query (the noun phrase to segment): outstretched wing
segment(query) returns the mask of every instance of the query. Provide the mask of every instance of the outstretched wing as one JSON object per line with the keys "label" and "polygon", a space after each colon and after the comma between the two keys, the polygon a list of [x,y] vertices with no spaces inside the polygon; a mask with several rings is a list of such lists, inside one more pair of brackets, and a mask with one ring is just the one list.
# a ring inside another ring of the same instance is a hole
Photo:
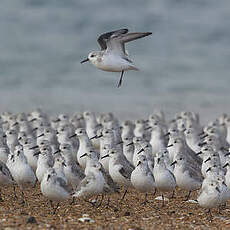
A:
{"label": "outstretched wing", "polygon": [[97,40],[101,48],[101,50],[106,50],[107,48],[107,42],[111,37],[112,36],[119,36],[119,35],[128,33],[128,29],[121,29],[119,30],[113,31],[105,33],[99,36],[98,40]]}
{"label": "outstretched wing", "polygon": [[127,55],[125,49],[125,43],[141,38],[142,38],[151,34],[153,34],[149,32],[145,32],[147,33],[137,33],[119,34],[120,35],[113,34],[107,42],[106,44],[107,46],[106,52],[111,52],[116,53],[120,55],[125,56]]}

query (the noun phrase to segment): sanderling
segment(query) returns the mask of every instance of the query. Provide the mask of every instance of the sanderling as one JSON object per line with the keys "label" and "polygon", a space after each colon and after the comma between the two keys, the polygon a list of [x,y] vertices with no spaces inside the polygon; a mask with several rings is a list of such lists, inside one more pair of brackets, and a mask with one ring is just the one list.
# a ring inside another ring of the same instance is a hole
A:
{"label": "sanderling", "polygon": [[40,148],[40,152],[37,152],[37,155],[39,155],[37,163],[36,175],[39,182],[41,182],[42,179],[47,170],[51,167],[53,167],[54,161],[53,157],[51,153],[51,148],[47,146],[43,146]]}
{"label": "sanderling", "polygon": [[155,123],[151,123],[151,136],[150,143],[152,147],[152,153],[155,157],[157,153],[157,152],[161,151],[165,149],[166,149],[167,145],[166,143],[165,134],[164,134],[162,125],[158,122],[153,122]]}
{"label": "sanderling", "polygon": [[103,175],[101,171],[102,166],[101,165],[99,162],[94,162],[93,166],[92,164],[89,171],[85,178],[81,181],[77,188],[73,197],[82,197],[87,198],[94,195],[97,195],[103,192],[104,184],[105,181]]}
{"label": "sanderling", "polygon": [[200,206],[205,208],[209,209],[209,213],[211,218],[211,208],[214,208],[219,206],[221,201],[221,193],[218,182],[215,180],[211,181],[206,185],[206,186],[202,188],[201,192],[197,199],[198,202]]}
{"label": "sanderling", "polygon": [[[99,204],[98,206],[100,206],[102,203],[104,196],[104,194],[109,194],[117,192],[119,193],[119,186],[114,182],[109,173],[110,172],[106,172],[106,171],[103,167],[101,163],[99,162],[97,158],[95,158],[95,154],[94,151],[90,151],[90,152],[83,155],[82,157],[86,157],[87,161],[86,164],[85,173],[86,175],[90,174],[91,169],[94,168],[94,165],[99,163],[100,164],[101,164],[101,166],[100,170],[103,176],[105,181],[104,182],[104,186],[102,195],[102,199]],[[106,205],[109,205],[109,197],[108,200],[108,204]]]}
{"label": "sanderling", "polygon": [[97,40],[101,48],[101,51],[90,52],[87,59],[80,62],[83,63],[89,61],[98,68],[105,71],[114,72],[121,72],[120,81],[119,79],[118,87],[121,87],[124,71],[133,70],[139,70],[134,64],[128,57],[127,53],[125,50],[125,43],[144,37],[152,34],[151,32],[139,33],[128,33],[128,29],[121,29],[119,30],[113,31],[106,33],[102,34]]}
{"label": "sanderling", "polygon": [[136,189],[141,192],[145,193],[145,199],[144,204],[146,204],[147,200],[147,194],[148,192],[152,192],[155,190],[156,184],[155,186],[155,181],[153,175],[148,166],[148,162],[145,156],[146,155],[142,155],[138,156],[138,161],[137,165],[133,171],[131,175],[131,182]]}
{"label": "sanderling", "polygon": [[188,195],[186,196],[186,200],[188,200],[191,192],[200,188],[203,180],[203,176],[202,176],[200,171],[192,167],[186,160],[185,156],[181,155],[183,154],[178,154],[175,159],[175,161],[171,164],[174,165],[175,163],[174,173],[175,179],[176,177],[176,182],[178,187],[184,189],[188,191]]}
{"label": "sanderling", "polygon": [[[2,188],[3,187],[7,185],[14,184],[15,182],[9,169],[5,163],[1,161],[0,162],[0,184]],[[0,201],[2,201],[3,200],[1,194],[1,188],[0,189]]]}
{"label": "sanderling", "polygon": [[7,165],[14,179],[18,185],[21,191],[22,195],[22,202],[25,203],[23,189],[30,185],[34,186],[37,180],[32,168],[31,167],[27,162],[26,158],[24,155],[23,151],[22,146],[18,145],[14,147],[16,148],[15,149],[14,154],[9,156],[11,161],[11,163]]}
{"label": "sanderling", "polygon": [[7,139],[5,140],[7,140],[7,144],[11,152],[15,152],[14,151],[15,146],[19,144],[18,139],[17,131],[14,129],[10,129],[6,131],[6,135]]}
{"label": "sanderling", "polygon": [[109,164],[109,173],[113,180],[120,185],[123,185],[126,189],[121,201],[123,200],[127,192],[127,188],[132,186],[131,179],[130,181],[132,170],[133,172],[134,168],[126,158],[123,154],[116,149],[110,149],[109,152],[109,154],[104,156],[104,158],[106,157],[110,157]]}
{"label": "sanderling", "polygon": [[36,140],[32,138],[23,138],[21,142],[23,147],[24,155],[25,155],[29,165],[31,166],[34,172],[36,172],[37,166],[37,162],[38,158],[37,153],[39,150],[37,145],[36,144]]}
{"label": "sanderling", "polygon": [[87,133],[85,129],[81,128],[77,128],[79,129],[76,129],[75,134],[69,137],[71,138],[75,136],[79,139],[79,148],[77,154],[77,158],[78,162],[84,170],[86,163],[86,159],[80,157],[90,150],[91,149],[93,148],[91,140],[89,138]]}
{"label": "sanderling", "polygon": [[176,180],[174,175],[166,166],[163,157],[157,157],[156,159],[155,157],[155,162],[154,166],[153,173],[155,180],[156,188],[160,191],[162,192],[162,199],[163,201],[162,206],[164,206],[164,199],[163,192],[167,192],[172,191],[173,193],[176,187]]}
{"label": "sanderling", "polygon": [[67,179],[69,185],[71,185],[73,189],[77,189],[76,188],[79,184],[81,180],[85,177],[84,173],[80,167],[78,166],[74,160],[72,146],[69,144],[61,144],[60,147],[61,155],[63,156],[65,160],[64,173]]}
{"label": "sanderling", "polygon": [[0,161],[4,162],[5,163],[7,162],[8,156],[10,153],[9,149],[6,143],[5,142],[0,140]]}
{"label": "sanderling", "polygon": [[[51,206],[53,206],[52,203],[52,201],[56,201],[58,202],[66,200],[69,198],[72,191],[72,189],[68,186],[66,182],[63,178],[58,176],[54,168],[49,168],[46,173],[45,173],[40,185],[42,194],[46,197],[51,201]],[[55,213],[59,205],[59,202],[54,210],[54,214]]]}
{"label": "sanderling", "polygon": [[131,136],[125,136],[127,137],[123,137],[123,153],[129,162],[133,165],[133,158],[134,150],[134,146],[133,144],[129,144],[133,142],[133,137]]}

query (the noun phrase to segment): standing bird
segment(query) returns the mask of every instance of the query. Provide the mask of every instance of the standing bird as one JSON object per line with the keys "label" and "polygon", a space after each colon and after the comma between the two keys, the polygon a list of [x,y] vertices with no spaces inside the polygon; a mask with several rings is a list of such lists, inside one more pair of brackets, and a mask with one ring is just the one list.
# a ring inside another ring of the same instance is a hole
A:
{"label": "standing bird", "polygon": [[133,70],[139,70],[134,64],[128,57],[128,55],[125,50],[125,43],[144,37],[152,34],[151,32],[139,33],[140,32],[132,33],[128,33],[128,29],[118,29],[120,30],[113,31],[100,35],[97,41],[101,47],[101,51],[90,52],[87,58],[80,63],[83,63],[89,61],[98,68],[104,71],[115,72],[121,72],[120,79],[118,85],[120,88],[122,82],[124,71]]}

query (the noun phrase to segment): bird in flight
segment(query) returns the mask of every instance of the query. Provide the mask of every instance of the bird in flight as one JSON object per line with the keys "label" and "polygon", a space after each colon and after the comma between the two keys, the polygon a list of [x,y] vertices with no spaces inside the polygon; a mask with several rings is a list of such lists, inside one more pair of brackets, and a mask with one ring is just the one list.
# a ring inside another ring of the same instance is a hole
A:
{"label": "bird in flight", "polygon": [[119,30],[108,32],[103,34],[99,36],[98,40],[97,40],[101,48],[101,51],[96,51],[90,52],[87,58],[80,63],[83,63],[89,61],[99,69],[104,71],[115,72],[121,72],[120,78],[118,83],[118,87],[120,87],[123,79],[124,71],[133,70],[139,70],[129,58],[127,53],[125,50],[125,43],[144,37],[148,36],[152,34],[151,32],[142,32],[128,33],[128,29],[119,29]]}

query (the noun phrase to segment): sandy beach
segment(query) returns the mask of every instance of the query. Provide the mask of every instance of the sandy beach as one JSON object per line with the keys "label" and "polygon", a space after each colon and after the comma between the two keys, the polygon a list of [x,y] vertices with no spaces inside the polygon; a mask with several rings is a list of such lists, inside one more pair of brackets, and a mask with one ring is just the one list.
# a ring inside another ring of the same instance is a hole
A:
{"label": "sandy beach", "polygon": [[[71,200],[61,203],[56,214],[53,214],[53,210],[46,198],[41,195],[39,185],[34,189],[26,190],[25,194],[26,198],[26,205],[20,205],[20,196],[15,200],[12,188],[2,189],[2,195],[4,200],[1,204],[0,210],[0,228],[9,230],[18,229],[98,229],[117,229],[121,230],[130,229],[136,230],[155,229],[226,229],[230,227],[229,214],[230,214],[229,201],[226,207],[222,208],[220,214],[218,209],[212,209],[213,220],[210,221],[204,209],[200,208],[198,204],[183,201],[186,194],[184,191],[177,189],[174,198],[166,202],[164,207],[162,207],[162,201],[154,199],[160,195],[159,193],[154,196],[150,193],[148,199],[150,202],[143,206],[144,195],[132,189],[128,193],[125,200],[121,206],[117,203],[122,195],[116,194],[111,195],[111,206],[107,208],[107,200],[104,201],[101,207],[96,208],[80,199],[75,201],[75,204],[70,205]],[[87,213],[93,222],[82,222],[78,219]],[[196,199],[198,193],[194,192],[190,200]],[[28,223],[32,220],[33,223]]]}

